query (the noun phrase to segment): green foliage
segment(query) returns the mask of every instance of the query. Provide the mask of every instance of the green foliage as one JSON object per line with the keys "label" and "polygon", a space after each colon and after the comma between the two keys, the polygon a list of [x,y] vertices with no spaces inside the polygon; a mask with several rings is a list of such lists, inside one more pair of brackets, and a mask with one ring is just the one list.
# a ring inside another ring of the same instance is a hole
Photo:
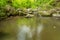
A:
{"label": "green foliage", "polygon": [[12,2],[12,6],[16,7],[17,8],[35,8],[39,6],[41,7],[44,6],[51,5],[49,4],[53,3],[54,0],[15,0]]}
{"label": "green foliage", "polygon": [[[34,8],[39,7],[43,7],[43,8],[52,4],[55,0],[11,0],[12,3],[9,5],[11,5],[16,8]],[[2,7],[6,5],[7,4],[9,4],[8,1],[10,0],[0,0],[0,7]]]}
{"label": "green foliage", "polygon": [[6,16],[5,15],[3,7],[7,4],[7,0],[0,0],[0,17]]}
{"label": "green foliage", "polygon": [[[20,9],[28,8],[32,8],[32,9],[40,7],[42,11],[43,10],[48,10],[55,7],[59,6],[60,8],[60,2],[58,3],[57,4],[56,0],[0,0],[0,16],[5,16],[6,15],[5,11],[7,11],[3,8],[7,5],[9,5],[14,8],[22,8]],[[12,9],[7,6],[6,8],[7,10],[9,9]],[[14,14],[16,12],[13,13],[12,11],[11,14]],[[56,4],[56,6],[53,5]],[[10,12],[11,10],[8,11]],[[15,9],[15,11],[16,11],[16,10]]]}
{"label": "green foliage", "polygon": [[7,3],[7,0],[0,0],[0,7],[4,7]]}
{"label": "green foliage", "polygon": [[28,8],[35,7],[34,2],[34,0],[33,1],[31,0],[15,0],[12,2],[12,6],[13,6],[17,8]]}
{"label": "green foliage", "polygon": [[[11,5],[16,8],[32,8],[41,7],[45,8],[43,7],[51,7],[51,5],[57,0],[11,0],[12,3],[9,5]],[[10,0],[0,0],[0,7],[2,7],[6,5],[7,4],[9,4],[8,1]]]}
{"label": "green foliage", "polygon": [[6,16],[5,15],[5,13],[0,10],[0,17]]}

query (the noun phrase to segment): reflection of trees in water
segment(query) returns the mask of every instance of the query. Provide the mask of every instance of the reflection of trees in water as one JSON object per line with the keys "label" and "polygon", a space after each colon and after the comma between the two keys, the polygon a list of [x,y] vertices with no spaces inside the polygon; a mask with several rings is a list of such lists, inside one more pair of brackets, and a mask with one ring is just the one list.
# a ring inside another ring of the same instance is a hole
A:
{"label": "reflection of trees in water", "polygon": [[31,26],[23,25],[20,27],[19,25],[19,31],[18,36],[18,40],[40,40],[40,32],[42,31],[43,27],[42,25],[35,22],[34,26],[33,24],[29,25]]}
{"label": "reflection of trees in water", "polygon": [[26,35],[31,38],[31,36],[30,27],[29,27],[25,25],[23,25],[23,27],[22,25],[20,29],[19,27],[18,39],[19,40],[26,40]]}

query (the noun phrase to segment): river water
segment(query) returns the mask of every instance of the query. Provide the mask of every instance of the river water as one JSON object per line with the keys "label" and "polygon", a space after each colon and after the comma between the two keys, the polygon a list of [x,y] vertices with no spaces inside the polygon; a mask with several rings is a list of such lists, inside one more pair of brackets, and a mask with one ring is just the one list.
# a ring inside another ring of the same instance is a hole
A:
{"label": "river water", "polygon": [[60,19],[53,17],[47,17],[33,18],[25,18],[15,17],[17,18],[12,18],[1,21],[0,22],[0,40],[60,40]]}

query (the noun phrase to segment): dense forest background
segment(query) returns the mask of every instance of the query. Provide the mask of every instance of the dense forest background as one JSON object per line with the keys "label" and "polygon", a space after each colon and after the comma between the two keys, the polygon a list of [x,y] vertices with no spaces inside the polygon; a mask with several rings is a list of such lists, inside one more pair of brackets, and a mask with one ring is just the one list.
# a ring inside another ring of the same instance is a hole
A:
{"label": "dense forest background", "polygon": [[[58,8],[59,10],[60,6],[60,0],[0,0],[0,19],[3,18],[9,17],[10,15],[14,15],[12,16],[17,15],[24,14],[25,13],[26,15],[26,9],[35,9],[33,10],[38,9],[40,10],[38,11],[43,10],[48,10]],[[23,12],[20,12],[21,11]]]}

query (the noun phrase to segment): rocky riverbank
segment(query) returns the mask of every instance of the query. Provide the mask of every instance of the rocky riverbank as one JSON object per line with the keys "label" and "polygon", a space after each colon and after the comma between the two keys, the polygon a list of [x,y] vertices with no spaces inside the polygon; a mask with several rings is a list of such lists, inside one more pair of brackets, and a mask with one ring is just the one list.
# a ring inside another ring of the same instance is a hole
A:
{"label": "rocky riverbank", "polygon": [[[30,18],[35,16],[37,16],[37,17],[42,16],[42,17],[53,17],[55,13],[55,16],[57,16],[60,17],[60,16],[58,16],[58,15],[60,15],[60,8],[54,8],[49,10],[41,10],[41,8],[31,9],[31,8],[24,8],[23,10],[22,8],[15,9],[14,7],[12,7],[10,5],[7,5],[5,7],[1,8],[0,12],[1,14],[0,14],[0,21],[1,19],[4,19],[9,17],[14,17],[14,16],[22,16],[27,18]],[[57,14],[59,14],[57,15]]]}

